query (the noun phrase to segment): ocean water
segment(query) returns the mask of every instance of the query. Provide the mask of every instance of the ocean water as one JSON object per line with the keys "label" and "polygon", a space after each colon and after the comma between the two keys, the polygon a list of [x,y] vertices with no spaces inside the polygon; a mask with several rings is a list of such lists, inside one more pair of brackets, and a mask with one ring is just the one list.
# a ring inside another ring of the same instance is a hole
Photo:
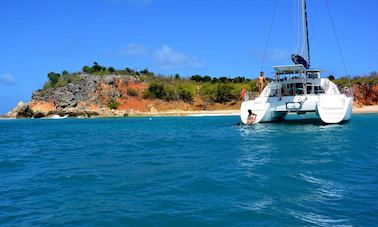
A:
{"label": "ocean water", "polygon": [[370,226],[378,224],[378,114],[373,114],[353,115],[351,122],[338,125],[323,125],[315,120],[298,121],[292,120],[280,123],[259,124],[252,126],[236,126],[239,117],[171,117],[104,119],[24,120],[0,120],[0,225],[80,225],[115,226],[119,225],[136,226],[195,226],[314,225],[324,226],[337,225],[355,225]]}

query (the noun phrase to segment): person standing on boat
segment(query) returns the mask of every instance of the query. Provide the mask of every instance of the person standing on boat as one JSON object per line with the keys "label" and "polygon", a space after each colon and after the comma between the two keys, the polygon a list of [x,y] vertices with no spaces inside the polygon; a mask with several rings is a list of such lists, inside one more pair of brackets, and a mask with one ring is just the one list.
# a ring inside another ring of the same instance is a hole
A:
{"label": "person standing on boat", "polygon": [[264,83],[268,83],[267,82],[264,76],[264,72],[260,72],[260,74],[257,80],[258,90],[259,88],[259,94],[261,94],[263,90],[264,86]]}

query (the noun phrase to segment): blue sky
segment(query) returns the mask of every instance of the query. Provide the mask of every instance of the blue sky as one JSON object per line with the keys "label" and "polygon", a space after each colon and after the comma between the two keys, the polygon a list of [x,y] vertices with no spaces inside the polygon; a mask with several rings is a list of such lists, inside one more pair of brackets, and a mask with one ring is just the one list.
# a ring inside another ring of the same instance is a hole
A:
{"label": "blue sky", "polygon": [[[139,69],[146,68],[162,74],[173,74],[178,73],[188,76],[194,74],[207,74],[213,76],[243,76],[254,78],[260,70],[265,45],[273,11],[275,0],[237,0],[233,1],[213,0],[65,0],[58,1],[42,0],[37,1],[25,0],[1,0],[0,5],[0,48],[1,52],[0,69],[0,113],[4,113],[17,104],[19,100],[30,101],[32,91],[42,87],[50,71],[61,72],[62,70],[75,71],[80,70],[83,65],[91,65],[95,60],[102,65],[118,68],[129,67]],[[374,19],[378,8],[378,1],[372,0],[350,1],[328,0],[347,65],[348,73],[352,75],[365,74],[376,69],[378,48],[376,42],[378,38],[378,20]],[[341,76],[345,73],[324,0],[308,0],[312,66],[328,70],[327,74]],[[294,32],[294,0],[278,0],[277,9],[263,69],[269,75],[272,71],[270,66],[280,64],[290,64],[290,54],[295,51]]]}

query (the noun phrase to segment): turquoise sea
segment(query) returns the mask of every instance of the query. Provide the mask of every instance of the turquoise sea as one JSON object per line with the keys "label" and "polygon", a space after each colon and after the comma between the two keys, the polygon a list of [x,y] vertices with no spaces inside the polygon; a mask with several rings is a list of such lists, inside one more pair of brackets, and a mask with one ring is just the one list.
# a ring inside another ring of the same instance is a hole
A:
{"label": "turquoise sea", "polygon": [[372,226],[378,224],[378,114],[355,114],[350,122],[338,125],[323,125],[315,120],[298,121],[294,120],[278,123],[257,124],[252,127],[236,126],[239,117],[165,117],[110,119],[18,120],[0,120],[0,225],[31,225],[42,226],[46,225],[151,226],[208,226],[303,225],[351,225]]}

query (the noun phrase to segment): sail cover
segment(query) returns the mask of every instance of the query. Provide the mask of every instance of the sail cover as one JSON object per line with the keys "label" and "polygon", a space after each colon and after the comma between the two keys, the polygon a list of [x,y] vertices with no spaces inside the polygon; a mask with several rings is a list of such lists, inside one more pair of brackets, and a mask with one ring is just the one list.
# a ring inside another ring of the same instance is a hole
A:
{"label": "sail cover", "polygon": [[298,55],[292,54],[291,58],[295,65],[296,64],[301,64],[307,69],[309,68],[309,64],[308,63],[302,56]]}

